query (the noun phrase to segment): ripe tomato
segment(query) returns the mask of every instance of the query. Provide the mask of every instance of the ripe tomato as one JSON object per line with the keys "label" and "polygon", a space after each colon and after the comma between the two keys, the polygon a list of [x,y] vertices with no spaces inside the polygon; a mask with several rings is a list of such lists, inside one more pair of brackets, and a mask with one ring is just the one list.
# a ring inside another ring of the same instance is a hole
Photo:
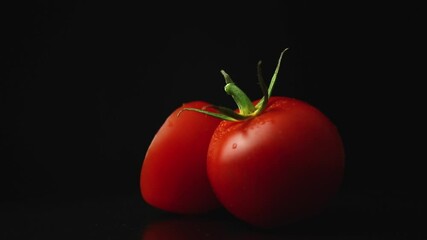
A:
{"label": "ripe tomato", "polygon": [[175,110],[166,120],[156,134],[147,150],[142,166],[140,178],[140,188],[143,199],[151,205],[163,210],[176,213],[190,214],[207,212],[220,206],[211,188],[207,177],[206,166],[206,158],[208,146],[213,132],[221,120],[204,115],[189,111],[185,111],[181,112],[183,108],[189,107],[198,109],[207,106],[208,103],[201,101],[195,101],[184,104]]}
{"label": "ripe tomato", "polygon": [[242,220],[255,226],[268,228],[298,221],[312,216],[322,211],[338,191],[342,181],[344,170],[344,146],[337,128],[322,112],[313,106],[303,101],[282,96],[272,96],[272,92],[278,72],[282,56],[286,49],[281,54],[275,71],[267,89],[261,71],[261,60],[258,64],[258,79],[264,97],[254,102],[236,85],[225,71],[221,70],[226,82],[225,89],[226,93],[232,96],[238,106],[236,110],[220,106],[211,106],[220,112],[216,113],[198,109],[187,109],[203,113],[223,120],[214,132],[208,148],[207,159],[207,167],[208,177],[214,192],[221,203],[230,213]]}
{"label": "ripe tomato", "polygon": [[242,121],[222,121],[213,134],[208,150],[207,165],[208,177],[216,195],[225,208],[238,218],[256,226],[271,227],[300,220],[318,213],[324,208],[340,187],[343,175],[344,165],[344,150],[342,141],[336,127],[327,117],[314,107],[300,100],[284,97],[271,97],[265,110],[258,116]]}

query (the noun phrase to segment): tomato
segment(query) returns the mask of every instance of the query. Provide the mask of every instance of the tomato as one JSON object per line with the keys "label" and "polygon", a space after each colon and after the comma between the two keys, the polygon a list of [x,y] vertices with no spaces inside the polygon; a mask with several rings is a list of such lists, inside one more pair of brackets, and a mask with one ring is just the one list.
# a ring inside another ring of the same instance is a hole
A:
{"label": "tomato", "polygon": [[265,110],[258,116],[242,121],[222,121],[213,134],[208,150],[207,163],[208,177],[216,195],[225,208],[238,218],[256,226],[265,227],[271,227],[297,221],[318,214],[336,193],[341,185],[344,167],[344,150],[342,140],[337,129],[331,121],[316,108],[300,100],[284,97],[271,97]]}
{"label": "tomato", "polygon": [[210,186],[207,175],[206,168],[206,158],[208,146],[212,135],[221,120],[204,115],[189,111],[183,111],[181,110],[188,107],[195,108],[202,108],[210,104],[202,101],[194,101],[184,104],[175,110],[166,120],[155,135],[147,150],[141,169],[140,180],[140,188],[143,199],[151,205],[160,209],[170,212],[187,214],[202,213],[207,212],[219,207],[220,205]]}
{"label": "tomato", "polygon": [[281,54],[268,89],[261,74],[261,62],[258,62],[258,78],[263,97],[256,101],[251,101],[245,93],[236,85],[225,71],[221,70],[226,82],[225,88],[226,93],[232,96],[238,106],[235,110],[219,106],[213,106],[218,112],[211,112],[205,109],[189,109],[223,120],[214,131],[208,147],[207,158],[207,173],[209,181],[217,198],[221,203],[232,215],[252,225],[267,228],[274,227],[306,219],[320,213],[339,190],[343,179],[345,154],[342,140],[338,130],[331,120],[318,109],[304,101],[283,96],[273,96],[272,93],[283,53],[287,50],[285,49]]}

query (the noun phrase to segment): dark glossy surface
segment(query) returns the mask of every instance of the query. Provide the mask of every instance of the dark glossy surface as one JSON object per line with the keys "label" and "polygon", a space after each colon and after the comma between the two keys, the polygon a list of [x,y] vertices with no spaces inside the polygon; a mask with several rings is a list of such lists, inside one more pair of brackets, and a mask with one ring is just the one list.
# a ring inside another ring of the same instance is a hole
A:
{"label": "dark glossy surface", "polygon": [[312,219],[275,229],[266,230],[254,228],[232,217],[226,212],[221,210],[209,214],[197,216],[185,216],[170,214],[152,208],[144,203],[139,196],[97,198],[68,200],[64,199],[39,199],[39,201],[6,203],[1,203],[1,239],[148,239],[296,239],[423,239],[427,238],[427,232],[422,226],[421,214],[425,214],[425,210],[420,203],[400,198],[382,198],[352,194],[340,194],[330,207],[319,216]]}

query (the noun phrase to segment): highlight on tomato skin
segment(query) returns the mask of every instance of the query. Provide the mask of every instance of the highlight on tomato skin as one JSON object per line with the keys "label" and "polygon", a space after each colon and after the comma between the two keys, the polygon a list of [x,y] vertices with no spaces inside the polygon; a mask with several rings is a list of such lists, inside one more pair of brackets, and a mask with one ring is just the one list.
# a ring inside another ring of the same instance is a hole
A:
{"label": "highlight on tomato skin", "polygon": [[147,150],[142,165],[140,179],[140,188],[143,199],[152,206],[168,212],[184,214],[196,214],[205,213],[221,207],[213,192],[207,177],[206,166],[206,158],[208,146],[213,132],[221,120],[204,115],[189,111],[181,111],[185,107],[202,108],[209,105],[206,101],[193,101],[184,104],[171,113],[155,135]]}

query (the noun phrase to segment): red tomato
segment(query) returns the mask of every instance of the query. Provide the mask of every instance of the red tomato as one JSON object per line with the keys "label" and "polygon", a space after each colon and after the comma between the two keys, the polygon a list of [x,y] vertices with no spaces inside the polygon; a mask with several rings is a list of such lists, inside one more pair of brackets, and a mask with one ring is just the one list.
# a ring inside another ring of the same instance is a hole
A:
{"label": "red tomato", "polygon": [[151,205],[163,210],[176,213],[190,214],[207,212],[220,206],[210,186],[207,175],[206,168],[206,158],[208,146],[212,135],[221,120],[216,118],[190,111],[180,111],[184,108],[201,108],[210,104],[202,101],[194,101],[185,104],[174,111],[167,119],[158,131],[152,141],[148,149],[142,166],[140,178],[140,187],[142,196],[145,201]]}
{"label": "red tomato", "polygon": [[285,97],[271,97],[265,110],[258,116],[242,121],[222,121],[214,133],[209,146],[207,158],[207,165],[208,177],[216,195],[225,208],[236,217],[253,225],[263,227],[272,227],[297,221],[314,215],[321,212],[340,187],[342,181],[344,166],[344,150],[341,138],[334,124],[316,108],[302,101]]}

